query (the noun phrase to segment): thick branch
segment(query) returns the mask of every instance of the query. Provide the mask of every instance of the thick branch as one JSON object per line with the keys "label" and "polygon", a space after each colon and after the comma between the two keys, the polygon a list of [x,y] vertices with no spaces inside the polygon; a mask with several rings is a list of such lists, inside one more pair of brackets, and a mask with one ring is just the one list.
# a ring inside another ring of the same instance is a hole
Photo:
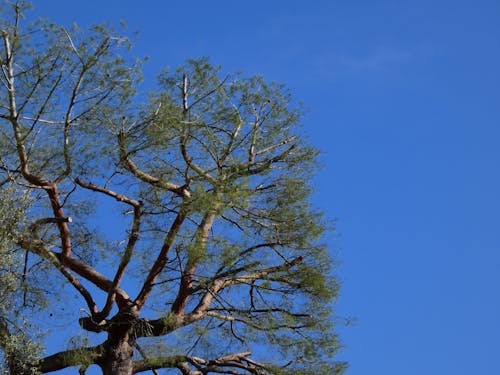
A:
{"label": "thick branch", "polygon": [[15,374],[20,363],[22,363],[21,360],[20,355],[14,351],[8,349],[8,342],[10,338],[11,334],[5,322],[0,318],[0,347],[3,351],[3,356],[8,368],[9,368],[10,373]]}
{"label": "thick branch", "polygon": [[186,362],[187,358],[186,356],[169,356],[167,357],[157,357],[148,359],[144,359],[139,361],[134,361],[133,366],[133,374],[153,370],[165,368],[179,368],[182,364]]}
{"label": "thick branch", "polygon": [[[264,278],[268,275],[278,272],[285,271],[302,262],[303,258],[299,257],[289,262],[281,265],[260,270],[244,275],[237,277],[226,277],[216,280],[201,299],[196,308],[188,314],[182,315],[170,314],[163,318],[153,320],[145,319],[140,319],[138,325],[134,328],[133,337],[160,336],[168,334],[181,327],[191,324],[204,318],[210,310],[217,310],[210,308],[210,304],[219,292],[225,288],[233,285],[242,284],[249,284],[258,279]],[[286,310],[273,309],[267,310],[256,310],[253,312],[276,312],[287,313]],[[302,314],[294,314],[290,313],[290,315],[298,317],[307,317]]]}
{"label": "thick branch", "polygon": [[42,218],[37,220],[33,223],[31,224],[29,228],[31,232],[36,233],[39,227],[43,225],[51,223],[68,222],[72,222],[72,218],[70,217],[54,218],[51,217],[47,218]]}
{"label": "thick branch", "polygon": [[91,364],[98,364],[102,359],[105,353],[103,344],[93,347],[80,348],[76,349],[63,351],[44,358],[39,362],[38,367],[41,373],[46,373],[56,371],[73,366],[83,366]]}
{"label": "thick branch", "polygon": [[187,263],[181,276],[181,280],[177,296],[172,306],[172,313],[179,315],[183,313],[188,301],[188,300],[192,293],[192,284],[194,275],[198,266],[199,261],[202,257],[200,253],[205,251],[209,233],[215,218],[217,207],[206,213],[198,227],[195,236],[196,240],[195,249],[196,254],[190,254]]}
{"label": "thick branch", "polygon": [[[266,366],[248,358],[252,352],[243,352],[228,355],[215,359],[209,360],[198,357],[190,356],[171,356],[147,359],[139,361],[134,361],[133,374],[155,369],[170,368],[179,368],[184,375],[200,375],[212,373],[229,374],[253,374],[257,375],[262,374]],[[244,373],[237,371],[243,369]],[[194,371],[189,367],[195,367]]]}
{"label": "thick branch", "polygon": [[[64,267],[67,267],[71,270],[95,285],[102,290],[108,292],[112,287],[112,282],[90,266],[74,258],[67,258],[61,253],[56,253],[49,250],[45,247],[42,241],[38,240],[28,240],[24,239],[19,242],[21,247],[46,259],[52,261],[57,260],[56,264],[66,271]],[[116,291],[117,302],[120,307],[124,306],[128,306],[132,304],[128,295],[121,289],[119,287]]]}
{"label": "thick branch", "polygon": [[66,220],[60,200],[57,184],[53,183],[50,183],[50,188],[45,189],[49,197],[52,209],[54,216],[58,219],[57,224],[58,229],[61,242],[61,246],[62,252],[66,258],[71,255],[71,247],[72,249],[70,233],[68,223],[71,221]]}
{"label": "thick branch", "polygon": [[[112,281],[108,279],[103,275],[98,272],[93,268],[85,263],[73,258],[66,258],[60,253],[53,253],[59,260],[63,261],[64,265],[70,269],[95,285],[100,289],[108,293],[113,287]],[[124,290],[120,288],[116,288],[116,300],[119,307],[131,306],[132,302],[127,294]]]}

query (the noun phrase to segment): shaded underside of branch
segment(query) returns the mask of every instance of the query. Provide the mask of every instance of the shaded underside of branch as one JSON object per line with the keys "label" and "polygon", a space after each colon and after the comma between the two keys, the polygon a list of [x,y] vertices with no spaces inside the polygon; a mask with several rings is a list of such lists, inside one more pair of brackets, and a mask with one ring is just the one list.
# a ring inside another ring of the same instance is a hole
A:
{"label": "shaded underside of branch", "polygon": [[264,370],[266,366],[250,359],[251,352],[243,352],[228,355],[215,359],[209,360],[198,357],[188,356],[171,356],[152,358],[134,362],[134,367],[133,372],[134,374],[146,371],[167,368],[178,368],[185,375],[199,375],[212,373],[229,374],[251,374],[260,375],[266,374]]}

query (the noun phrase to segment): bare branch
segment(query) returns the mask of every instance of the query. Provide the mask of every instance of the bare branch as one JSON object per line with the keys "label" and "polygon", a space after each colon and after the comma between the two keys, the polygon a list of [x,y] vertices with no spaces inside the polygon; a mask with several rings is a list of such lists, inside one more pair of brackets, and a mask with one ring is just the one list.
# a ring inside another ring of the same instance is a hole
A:
{"label": "bare branch", "polygon": [[[92,283],[100,289],[108,293],[112,288],[112,281],[108,279],[90,266],[78,260],[73,258],[69,258],[65,257],[62,253],[54,253],[55,256],[67,267],[74,272],[83,277],[87,280]],[[115,291],[118,306],[121,307],[131,306],[132,302],[126,292],[119,288]]]}
{"label": "bare branch", "polygon": [[154,186],[157,186],[168,190],[182,197],[187,198],[191,196],[187,188],[187,187],[178,185],[168,182],[159,179],[139,169],[135,163],[130,159],[127,149],[126,144],[126,136],[124,131],[120,131],[118,135],[119,153],[120,159],[125,163],[125,168],[135,175],[139,179]]}
{"label": "bare branch", "polygon": [[98,321],[107,317],[111,311],[120,282],[125,272],[127,266],[131,259],[134,248],[139,236],[142,211],[142,202],[132,199],[117,193],[109,189],[98,186],[91,183],[86,183],[77,178],[74,181],[79,185],[87,189],[94,191],[99,192],[114,198],[118,201],[126,203],[134,207],[134,216],[131,230],[126,247],[121,259],[110,289],[109,290],[106,303],[103,309],[98,315],[97,321]]}
{"label": "bare branch", "polygon": [[294,144],[287,149],[283,152],[265,161],[259,162],[252,162],[241,165],[237,165],[232,168],[230,172],[234,174],[230,178],[234,178],[259,174],[269,169],[273,164],[284,160],[286,156],[290,154],[297,146]]}
{"label": "bare branch", "polygon": [[90,293],[86,288],[81,285],[80,281],[71,274],[64,266],[53,252],[46,248],[42,241],[38,240],[20,240],[19,245],[23,248],[39,255],[51,261],[51,262],[60,272],[73,286],[82,296],[85,300],[93,316],[95,314],[99,311],[98,310],[97,306],[92,297]]}
{"label": "bare branch", "polygon": [[210,174],[195,163],[193,162],[193,158],[188,154],[187,147],[187,136],[186,131],[180,138],[180,145],[181,153],[186,164],[190,168],[197,173],[197,174],[213,184],[217,184],[217,180]]}
{"label": "bare branch", "polygon": [[20,163],[23,176],[29,183],[39,186],[46,186],[48,181],[35,176],[30,173],[28,165],[28,158],[21,129],[18,122],[18,115],[16,99],[15,80],[13,54],[9,33],[4,30],[0,30],[4,42],[5,56],[4,60],[6,65],[2,65],[2,70],[8,87],[9,109],[9,120],[12,126],[16,143],[16,147]]}
{"label": "bare branch", "polygon": [[268,275],[288,270],[303,261],[303,257],[301,256],[280,265],[259,270],[243,275],[219,279],[213,282],[211,287],[208,288],[207,292],[200,300],[198,304],[193,311],[185,316],[186,321],[195,321],[199,320],[205,316],[209,310],[212,302],[216,295],[222,290],[233,285],[244,284],[250,284],[256,280],[265,278]]}
{"label": "bare branch", "polygon": [[61,218],[43,218],[39,219],[30,225],[29,230],[32,232],[36,232],[40,226],[51,223],[68,222],[72,222],[72,218],[70,217],[63,217]]}
{"label": "bare branch", "polygon": [[66,29],[66,28],[63,27],[61,28],[66,35],[69,41],[71,47],[82,64],[84,63],[84,61],[80,55],[77,49],[74,44],[72,39],[69,33]]}
{"label": "bare branch", "polygon": [[[215,185],[216,179],[207,172],[203,170],[200,166],[193,162],[193,158],[188,154],[187,147],[188,127],[186,124],[186,128],[180,138],[180,148],[182,156],[187,166],[197,173],[200,176],[204,178]],[[181,88],[182,92],[183,110],[183,121],[186,122],[189,120],[188,117],[189,106],[188,105],[188,78],[185,73],[183,76],[183,83]]]}
{"label": "bare branch", "polygon": [[96,185],[91,183],[83,181],[76,177],[75,182],[82,187],[93,191],[102,193],[111,197],[115,198],[117,201],[126,203],[134,207],[138,207],[142,205],[140,201],[128,198],[128,197],[122,194],[119,194],[109,189],[102,187]]}
{"label": "bare branch", "polygon": [[221,311],[241,314],[245,315],[264,314],[274,313],[278,313],[286,315],[293,317],[304,318],[310,318],[313,316],[308,313],[295,313],[285,309],[281,308],[274,308],[258,309],[254,308],[250,309],[240,309],[224,307],[219,308],[213,307],[215,308],[210,308],[210,311]]}
{"label": "bare branch", "polygon": [[263,154],[268,152],[274,149],[289,143],[292,142],[297,139],[297,136],[292,136],[278,143],[274,144],[256,152],[255,155]]}
{"label": "bare branch", "polygon": [[144,305],[151,292],[156,280],[163,269],[168,259],[168,255],[174,243],[178,233],[187,215],[187,208],[181,208],[170,228],[166,236],[162,247],[155,262],[149,272],[138,295],[135,299],[135,303],[139,309]]}
{"label": "bare branch", "polygon": [[61,246],[62,252],[66,257],[70,257],[72,245],[71,244],[71,239],[68,224],[69,221],[63,220],[66,216],[64,214],[60,200],[58,189],[56,183],[50,183],[50,188],[45,189],[49,197],[53,213],[56,218],[61,219],[57,223],[58,228],[61,241]]}
{"label": "bare branch", "polygon": [[222,314],[212,311],[207,312],[207,316],[214,317],[221,320],[232,322],[239,322],[244,324],[257,330],[264,331],[270,331],[280,329],[293,329],[293,330],[307,327],[307,324],[296,325],[284,324],[271,325],[261,324],[262,322],[255,323],[249,319],[245,319],[229,315]]}
{"label": "bare branch", "polygon": [[133,251],[136,243],[139,237],[140,225],[142,211],[142,204],[134,205],[134,216],[130,235],[128,241],[113,280],[112,286],[108,294],[107,300],[105,306],[102,311],[99,315],[99,319],[102,319],[108,316],[112,308],[118,288],[119,284],[132,257]]}

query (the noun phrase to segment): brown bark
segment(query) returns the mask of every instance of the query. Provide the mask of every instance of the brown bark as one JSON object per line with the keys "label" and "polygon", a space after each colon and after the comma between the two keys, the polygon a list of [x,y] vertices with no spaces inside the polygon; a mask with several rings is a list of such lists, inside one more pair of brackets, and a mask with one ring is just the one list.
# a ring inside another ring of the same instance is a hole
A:
{"label": "brown bark", "polygon": [[95,347],[81,348],[60,352],[44,358],[39,362],[38,367],[41,373],[47,373],[57,371],[72,366],[84,366],[86,365],[100,362],[104,353],[104,347],[102,344]]}
{"label": "brown bark", "polygon": [[110,342],[103,360],[101,367],[104,375],[132,375],[134,366],[132,360],[133,350],[126,338],[121,338],[115,342]]}
{"label": "brown bark", "polygon": [[[37,365],[41,373],[48,373],[61,370],[68,367],[77,366],[86,367],[91,364],[96,364],[100,366],[104,375],[132,375],[134,366],[132,359],[133,351],[128,341],[128,336],[125,334],[120,334],[117,338],[111,339],[96,347],[82,348],[60,352],[45,358]],[[13,374],[22,375],[20,372],[10,372]]]}
{"label": "brown bark", "polygon": [[133,375],[133,360],[132,362],[133,351],[129,334],[129,330],[137,320],[137,310],[133,308],[121,310],[112,320],[108,332],[108,340],[103,344],[105,352],[101,363],[98,363],[103,371],[103,375]]}
{"label": "brown bark", "polygon": [[[181,280],[178,293],[171,310],[173,314],[182,315],[192,294],[192,286],[195,273],[199,262],[198,256],[189,258],[181,278]],[[197,235],[199,238],[198,242],[199,251],[205,251],[207,242],[216,214],[218,208],[218,204],[214,209],[205,214],[197,230]],[[219,197],[217,193],[217,198]]]}

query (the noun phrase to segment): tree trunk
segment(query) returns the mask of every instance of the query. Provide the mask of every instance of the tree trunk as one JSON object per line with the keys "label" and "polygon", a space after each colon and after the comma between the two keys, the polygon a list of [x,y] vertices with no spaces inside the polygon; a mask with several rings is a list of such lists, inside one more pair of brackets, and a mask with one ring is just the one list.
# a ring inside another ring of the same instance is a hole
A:
{"label": "tree trunk", "polygon": [[123,336],[116,340],[108,340],[106,344],[106,353],[100,365],[104,375],[133,375],[133,362],[132,360],[133,350],[128,341],[128,335]]}

